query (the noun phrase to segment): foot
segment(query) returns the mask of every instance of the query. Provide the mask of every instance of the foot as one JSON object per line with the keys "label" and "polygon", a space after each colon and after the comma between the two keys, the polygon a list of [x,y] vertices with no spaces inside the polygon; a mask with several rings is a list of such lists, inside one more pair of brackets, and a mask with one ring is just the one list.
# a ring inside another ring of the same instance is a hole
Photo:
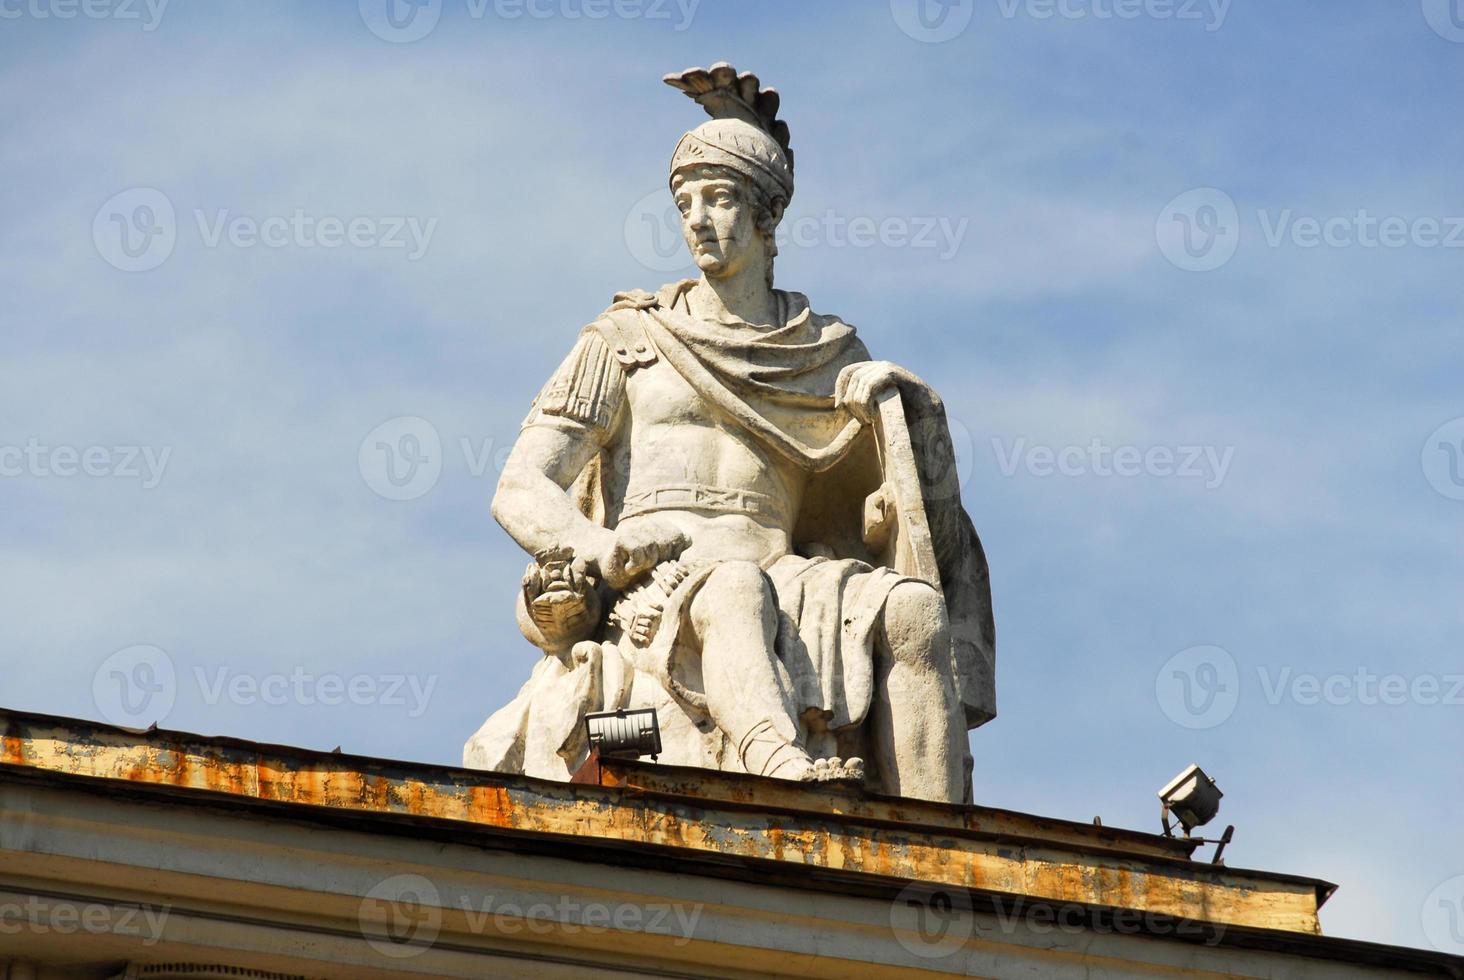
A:
{"label": "foot", "polygon": [[864,761],[856,756],[843,761],[838,756],[814,760],[812,768],[801,777],[801,781],[826,782],[857,782],[862,783],[865,777]]}

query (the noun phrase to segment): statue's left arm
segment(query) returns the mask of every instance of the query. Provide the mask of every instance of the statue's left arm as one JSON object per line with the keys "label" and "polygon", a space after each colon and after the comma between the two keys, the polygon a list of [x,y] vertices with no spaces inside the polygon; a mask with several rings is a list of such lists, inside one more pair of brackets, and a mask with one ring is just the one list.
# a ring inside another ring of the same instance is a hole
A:
{"label": "statue's left arm", "polygon": [[960,483],[943,403],[930,386],[908,370],[886,361],[865,361],[845,366],[835,385],[835,401],[867,424],[874,424],[880,395],[894,386],[899,389],[907,417],[919,476],[920,490],[950,620],[957,674],[969,726],[977,727],[995,716],[995,636],[989,570],[981,541],[962,503]]}

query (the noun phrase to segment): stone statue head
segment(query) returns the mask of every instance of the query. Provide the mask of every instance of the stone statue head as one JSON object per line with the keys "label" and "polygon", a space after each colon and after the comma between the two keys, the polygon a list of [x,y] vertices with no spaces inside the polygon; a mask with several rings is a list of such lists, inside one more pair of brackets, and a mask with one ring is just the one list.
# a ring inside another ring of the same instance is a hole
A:
{"label": "stone statue head", "polygon": [[787,200],[781,196],[770,198],[756,182],[735,168],[712,164],[696,164],[674,171],[671,181],[671,190],[680,213],[683,236],[693,259],[702,273],[713,278],[730,276],[754,264],[764,264],[768,284],[772,283],[773,258],[777,253],[775,231]]}
{"label": "stone statue head", "polygon": [[758,78],[750,73],[737,74],[731,66],[721,62],[709,69],[691,69],[664,79],[702,105],[713,118],[681,136],[670,165],[670,187],[682,216],[683,235],[695,262],[705,275],[716,277],[734,274],[752,263],[764,263],[769,284],[772,280],[772,259],[776,255],[775,230],[793,193],[793,159],[787,124],[776,118],[780,98],[774,89],[760,89]]}

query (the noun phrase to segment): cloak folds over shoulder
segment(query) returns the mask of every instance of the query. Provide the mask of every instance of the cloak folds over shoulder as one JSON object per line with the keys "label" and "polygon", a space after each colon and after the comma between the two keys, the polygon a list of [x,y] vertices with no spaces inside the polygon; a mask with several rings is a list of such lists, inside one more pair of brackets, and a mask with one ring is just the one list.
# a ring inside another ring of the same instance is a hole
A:
{"label": "cloak folds over shoulder", "polygon": [[[794,532],[794,547],[802,553],[882,564],[863,541],[864,500],[882,486],[881,451],[875,432],[834,405],[834,384],[843,367],[871,359],[852,327],[833,317],[812,313],[803,295],[778,291],[783,324],[767,329],[706,323],[688,314],[684,294],[696,282],[688,280],[663,287],[657,294],[624,292],[593,326],[617,352],[649,349],[680,373],[723,416],[772,451],[812,474]],[[955,667],[969,728],[995,717],[993,624],[988,566],[980,540],[961,503],[956,461],[942,405],[920,392],[901,391],[923,500],[951,624]],[[596,467],[586,472],[581,497],[591,518],[605,521]]]}

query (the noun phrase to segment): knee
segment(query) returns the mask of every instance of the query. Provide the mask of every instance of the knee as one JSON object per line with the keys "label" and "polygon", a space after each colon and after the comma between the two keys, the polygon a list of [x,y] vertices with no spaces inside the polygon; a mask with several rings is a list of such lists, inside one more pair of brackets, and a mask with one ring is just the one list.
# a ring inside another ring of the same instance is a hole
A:
{"label": "knee", "polygon": [[937,589],[922,581],[906,581],[898,584],[890,592],[886,605],[886,620],[914,626],[923,625],[935,631],[945,631],[947,623],[947,611],[943,596]]}
{"label": "knee", "polygon": [[728,561],[719,565],[711,573],[705,586],[705,590],[730,599],[749,598],[761,600],[767,593],[767,581],[761,569],[756,563],[749,561]]}
{"label": "knee", "polygon": [[693,604],[693,612],[696,619],[713,618],[750,609],[762,610],[770,601],[770,592],[766,578],[758,565],[749,561],[728,561],[717,566],[700,589]]}
{"label": "knee", "polygon": [[902,582],[891,591],[886,603],[883,619],[884,646],[895,659],[903,662],[946,667],[950,658],[949,647],[948,614],[943,596],[933,587],[923,582]]}

